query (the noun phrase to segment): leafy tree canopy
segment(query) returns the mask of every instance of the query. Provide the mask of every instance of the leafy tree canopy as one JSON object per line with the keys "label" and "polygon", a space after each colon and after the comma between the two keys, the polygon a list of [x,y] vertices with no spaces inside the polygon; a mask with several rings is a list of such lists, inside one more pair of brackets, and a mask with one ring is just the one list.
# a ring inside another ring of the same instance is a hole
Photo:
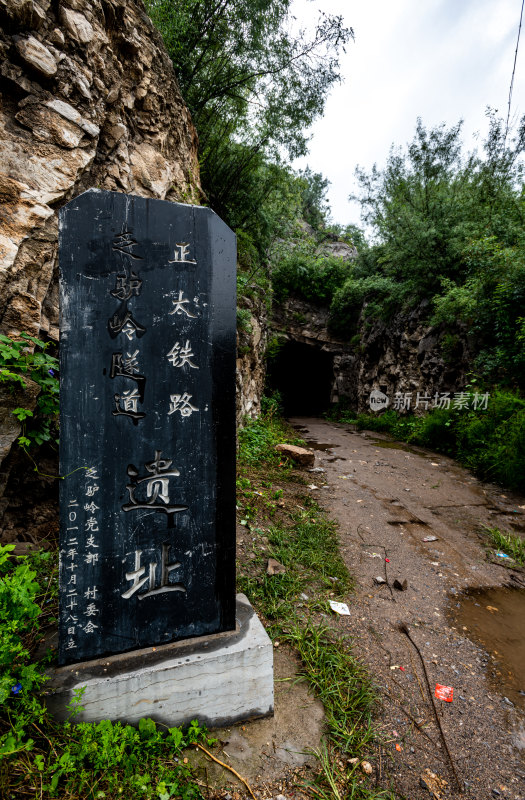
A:
{"label": "leafy tree canopy", "polygon": [[364,221],[374,230],[380,249],[378,267],[386,273],[406,282],[409,291],[428,296],[439,290],[443,279],[465,280],[469,271],[462,252],[466,242],[477,237],[495,235],[506,245],[515,245],[523,230],[524,214],[521,192],[523,173],[522,155],[525,149],[525,116],[512,140],[506,139],[502,121],[489,109],[489,133],[483,144],[483,153],[462,154],[461,122],[448,129],[443,125],[427,130],[419,118],[414,138],[405,150],[392,147],[385,169],[381,170],[376,166],[368,173],[358,167],[356,173],[361,193],[350,197],[361,202]]}
{"label": "leafy tree canopy", "polygon": [[360,192],[359,197],[364,219],[375,233],[376,243],[369,248],[361,248],[353,273],[335,294],[332,306],[332,324],[341,334],[352,335],[363,307],[365,315],[387,317],[397,309],[426,302],[429,320],[447,330],[450,338],[459,326],[468,330],[474,353],[473,367],[484,379],[525,389],[525,208],[523,192],[525,139],[525,116],[511,137],[507,137],[504,122],[488,109],[488,134],[479,152],[463,154],[461,138],[461,122],[449,129],[443,125],[427,130],[419,119],[414,138],[406,149],[392,148],[385,169],[357,170]]}
{"label": "leafy tree canopy", "polygon": [[[321,13],[314,32],[310,36],[298,28],[290,12],[291,0],[147,0],[148,10],[160,31],[173,62],[182,93],[191,111],[199,134],[202,182],[212,207],[234,227],[245,222],[250,215],[244,201],[250,195],[250,209],[262,201],[261,193],[252,193],[254,177],[261,167],[261,155],[278,163],[285,152],[292,157],[306,154],[307,145],[306,130],[323,111],[327,94],[333,84],[340,80],[339,55],[353,35],[352,30],[344,26],[342,17]],[[239,186],[246,186],[245,194],[238,192]]]}

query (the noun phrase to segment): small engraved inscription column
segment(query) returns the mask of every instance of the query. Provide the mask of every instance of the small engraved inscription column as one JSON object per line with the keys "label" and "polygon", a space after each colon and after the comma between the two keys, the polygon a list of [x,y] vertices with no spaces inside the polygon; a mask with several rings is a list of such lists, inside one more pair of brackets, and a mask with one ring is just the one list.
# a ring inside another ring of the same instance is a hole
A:
{"label": "small engraved inscription column", "polygon": [[59,663],[65,664],[235,628],[235,234],[209,209],[90,189],[60,211],[60,357],[61,361],[60,506],[60,623]]}

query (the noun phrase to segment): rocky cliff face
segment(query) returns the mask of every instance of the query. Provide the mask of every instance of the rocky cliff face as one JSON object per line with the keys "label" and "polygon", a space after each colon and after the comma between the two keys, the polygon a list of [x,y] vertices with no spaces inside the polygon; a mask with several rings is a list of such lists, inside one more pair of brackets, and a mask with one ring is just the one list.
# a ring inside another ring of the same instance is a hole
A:
{"label": "rocky cliff face", "polygon": [[0,0],[2,30],[0,34],[2,102],[0,114],[0,262],[0,329],[5,333],[28,332],[58,338],[58,316],[56,275],[57,208],[82,191],[94,186],[164,199],[198,202],[199,188],[196,133],[179,92],[170,61],[160,39],[139,0]]}
{"label": "rocky cliff face", "polygon": [[[379,320],[372,323],[360,324],[360,343],[354,346],[352,354],[343,354],[338,363],[338,386],[340,399],[346,398],[352,407],[359,411],[370,411],[369,398],[372,390],[379,390],[388,396],[391,408],[394,404],[396,394],[406,397],[400,409],[414,409],[418,391],[421,396],[434,397],[436,393],[456,392],[463,391],[467,382],[467,375],[472,356],[466,331],[458,329],[452,336],[443,326],[431,327],[425,320],[428,310],[424,305],[407,314],[399,314],[387,323]],[[427,410],[423,401],[419,409]]]}
{"label": "rocky cliff face", "polygon": [[236,379],[237,425],[241,427],[246,417],[252,418],[258,416],[261,410],[261,398],[263,394],[266,370],[265,356],[268,337],[268,313],[265,301],[258,298],[249,298],[243,297],[238,300],[242,316],[238,324],[237,344]]}
{"label": "rocky cliff face", "polygon": [[[0,83],[3,97],[0,112],[0,332],[9,335],[22,332],[58,341],[57,210],[77,194],[93,187],[176,201],[199,203],[201,195],[197,155],[197,135],[178,89],[171,62],[140,0],[0,0]],[[21,428],[11,411],[15,406],[34,407],[39,388],[29,384],[23,396],[9,392],[5,384],[0,384],[0,463],[4,460]],[[10,469],[4,463],[0,479],[0,498]]]}

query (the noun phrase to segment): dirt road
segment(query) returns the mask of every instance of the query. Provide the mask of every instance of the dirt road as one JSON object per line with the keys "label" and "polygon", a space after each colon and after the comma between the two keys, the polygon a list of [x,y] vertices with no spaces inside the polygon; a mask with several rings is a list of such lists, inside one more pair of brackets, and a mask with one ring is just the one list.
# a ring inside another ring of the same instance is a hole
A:
{"label": "dirt road", "polygon": [[[393,445],[378,434],[356,433],[344,425],[336,425],[316,419],[297,418],[290,421],[316,451],[316,467],[324,471],[311,473],[313,495],[339,521],[342,553],[357,584],[355,597],[349,598],[351,617],[340,617],[339,624],[354,638],[357,652],[369,666],[383,701],[380,720],[387,743],[380,756],[381,785],[390,781],[400,795],[414,800],[432,797],[419,779],[427,768],[449,784],[444,796],[461,796],[454,771],[468,798],[525,798],[525,750],[524,679],[525,659],[521,657],[525,633],[523,588],[513,591],[500,587],[525,586],[523,570],[509,568],[509,560],[496,557],[481,532],[482,525],[525,532],[525,499],[480,482],[448,458],[399,444]],[[437,683],[454,688],[452,703],[434,698],[446,745],[436,723],[424,671],[433,694]],[[494,587],[495,594],[469,594],[467,590]],[[393,580],[407,581],[406,591],[393,589]],[[412,643],[398,623],[407,623]]]}

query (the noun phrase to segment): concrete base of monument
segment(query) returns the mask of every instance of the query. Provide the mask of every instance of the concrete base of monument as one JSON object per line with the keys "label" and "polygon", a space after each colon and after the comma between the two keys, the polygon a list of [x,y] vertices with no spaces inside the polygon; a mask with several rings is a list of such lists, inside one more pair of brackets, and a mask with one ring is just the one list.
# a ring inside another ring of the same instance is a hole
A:
{"label": "concrete base of monument", "polygon": [[245,720],[272,715],[274,704],[273,681],[273,649],[270,639],[246,597],[239,593],[236,610],[237,626],[235,631],[205,636],[61,667],[54,670],[46,687],[52,692],[47,698],[48,708],[57,719],[64,720],[72,713],[67,707],[77,690],[85,688],[80,703],[82,710],[72,718],[74,722],[95,722],[106,719],[135,725],[144,716],[169,726],[181,726],[196,718],[210,728],[221,727]]}

